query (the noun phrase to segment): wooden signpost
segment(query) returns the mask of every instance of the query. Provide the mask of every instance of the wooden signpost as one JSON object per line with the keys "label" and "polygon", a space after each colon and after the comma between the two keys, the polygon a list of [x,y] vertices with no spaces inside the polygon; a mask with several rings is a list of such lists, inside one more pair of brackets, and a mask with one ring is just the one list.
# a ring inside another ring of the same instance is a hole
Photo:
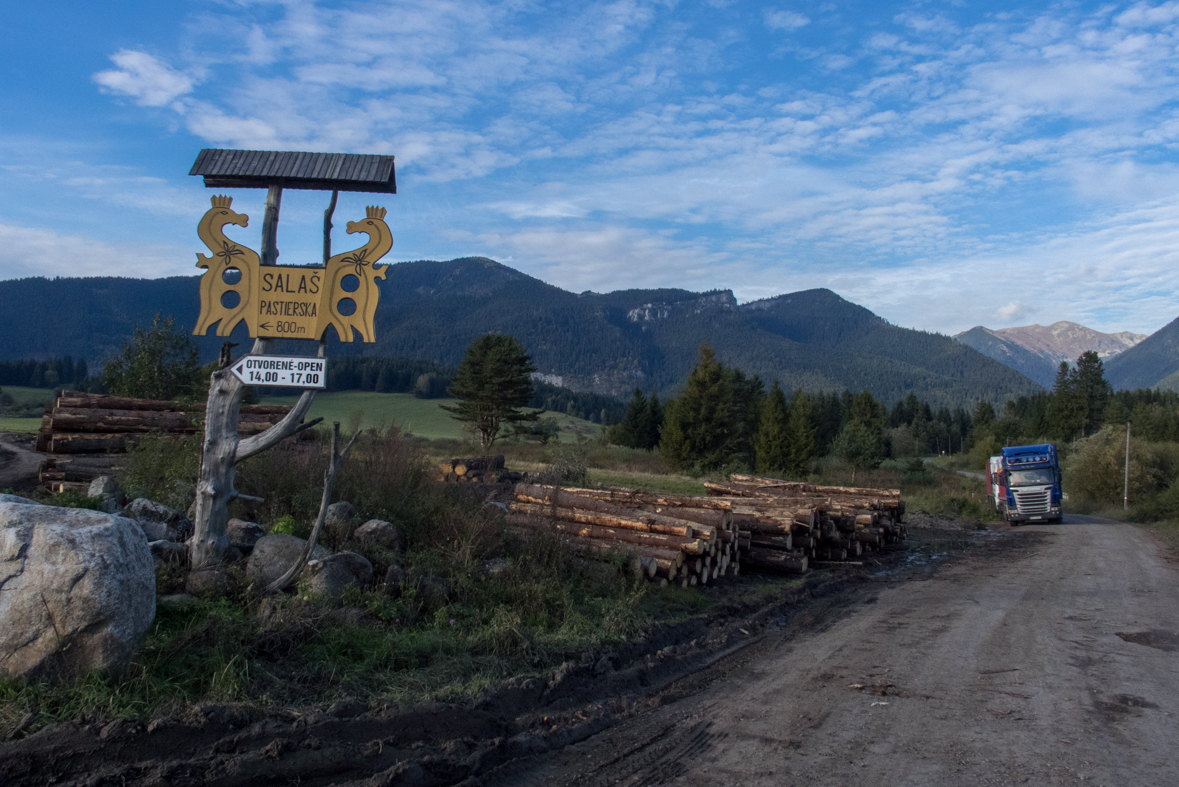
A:
{"label": "wooden signpost", "polygon": [[262,266],[258,253],[224,236],[224,225],[248,226],[248,215],[233,212],[231,196],[211,197],[212,206],[198,224],[198,234],[213,256],[198,253],[197,267],[206,269],[200,284],[201,312],[193,334],[204,335],[212,325],[217,324],[216,336],[229,336],[239,323],[246,322],[250,338],[282,338],[321,339],[330,325],[342,342],[353,342],[354,329],[365,343],[375,341],[372,324],[379,297],[376,281],[385,279],[387,266],[375,265],[392,248],[393,240],[385,220],[385,208],[367,207],[365,220],[347,223],[347,233],[366,233],[370,240],[358,249],[332,256],[323,267]]}
{"label": "wooden signpost", "polygon": [[[330,326],[342,341],[375,342],[373,323],[379,298],[377,281],[385,279],[387,266],[376,265],[394,244],[383,207],[367,207],[365,218],[347,224],[347,232],[369,236],[364,246],[331,256],[331,221],[339,191],[396,193],[394,156],[202,149],[189,174],[203,176],[207,188],[267,188],[260,249],[256,252],[226,236],[225,226],[248,227],[248,216],[232,210],[232,196],[212,196],[210,208],[198,223],[198,235],[211,254],[197,254],[197,266],[206,270],[200,280],[200,315],[193,333],[204,336],[215,324],[217,336],[229,336],[243,321],[255,342],[250,353],[234,362],[229,356],[227,343],[220,369],[212,373],[206,410],[202,462],[197,488],[191,558],[194,569],[211,568],[223,562],[229,543],[227,532],[229,502],[243,496],[234,489],[235,464],[275,445],[312,424],[302,424],[318,389],[324,388],[326,337]],[[331,191],[333,196],[325,214],[323,266],[278,266],[277,229],[283,188]],[[286,417],[263,433],[242,439],[237,431],[242,393],[246,384],[303,388],[302,395]],[[270,341],[276,339],[315,339],[319,345],[315,358],[268,356]]]}

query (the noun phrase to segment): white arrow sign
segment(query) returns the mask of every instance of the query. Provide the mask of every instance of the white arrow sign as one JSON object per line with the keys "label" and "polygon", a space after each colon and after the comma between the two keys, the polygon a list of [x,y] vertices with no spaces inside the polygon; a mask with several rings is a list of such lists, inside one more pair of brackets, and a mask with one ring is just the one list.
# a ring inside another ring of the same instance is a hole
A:
{"label": "white arrow sign", "polygon": [[251,356],[242,357],[230,369],[246,385],[326,389],[326,359],[295,356]]}

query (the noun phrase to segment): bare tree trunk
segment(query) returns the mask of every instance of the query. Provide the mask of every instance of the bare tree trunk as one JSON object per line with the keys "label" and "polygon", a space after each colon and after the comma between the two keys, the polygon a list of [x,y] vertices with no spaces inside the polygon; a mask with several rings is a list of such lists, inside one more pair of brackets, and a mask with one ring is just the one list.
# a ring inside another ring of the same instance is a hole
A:
{"label": "bare tree trunk", "polygon": [[[228,505],[234,499],[241,496],[234,487],[234,476],[237,463],[270,448],[304,428],[301,424],[315,397],[316,389],[305,390],[296,404],[283,420],[265,432],[242,440],[238,434],[239,409],[245,385],[228,369],[221,369],[212,374],[206,412],[202,463],[196,493],[196,510],[192,540],[192,563],[195,568],[211,566],[222,562],[229,544],[227,535]],[[320,342],[318,356],[324,358],[326,343]]]}

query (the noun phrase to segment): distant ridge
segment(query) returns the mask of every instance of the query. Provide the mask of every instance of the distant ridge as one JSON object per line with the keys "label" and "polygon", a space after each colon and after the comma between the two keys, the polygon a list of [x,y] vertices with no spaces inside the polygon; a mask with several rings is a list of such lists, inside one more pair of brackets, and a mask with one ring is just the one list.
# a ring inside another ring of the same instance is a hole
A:
{"label": "distant ridge", "polygon": [[1116,356],[1105,363],[1106,377],[1116,389],[1159,388],[1179,391],[1179,317],[1132,348]]}
{"label": "distant ridge", "polygon": [[[997,403],[1040,389],[1027,377],[946,336],[897,327],[826,289],[804,291],[739,305],[731,291],[694,292],[669,289],[572,294],[484,257],[391,264],[375,319],[377,344],[330,340],[330,355],[400,356],[455,365],[473,339],[489,331],[513,334],[528,348],[540,373],[570,388],[626,396],[635,386],[670,394],[688,377],[701,343],[712,344],[722,361],[790,389],[867,391],[890,404],[912,392],[936,406],[970,406],[980,398]],[[178,325],[193,326],[197,312],[197,276],[153,280],[103,279],[25,279],[0,282],[0,360],[68,354],[97,366],[115,352],[136,325],[147,325],[156,311],[175,315]],[[204,359],[213,360],[224,339],[209,335],[198,339]],[[231,339],[245,346],[248,341],[242,325]]]}
{"label": "distant ridge", "polygon": [[1146,339],[1145,335],[1122,332],[1106,334],[1071,321],[1059,321],[1048,326],[1036,325],[991,330],[980,325],[954,336],[956,340],[1018,371],[1046,387],[1053,385],[1059,364],[1063,361],[1073,363],[1083,352],[1094,351],[1104,360],[1109,360]]}

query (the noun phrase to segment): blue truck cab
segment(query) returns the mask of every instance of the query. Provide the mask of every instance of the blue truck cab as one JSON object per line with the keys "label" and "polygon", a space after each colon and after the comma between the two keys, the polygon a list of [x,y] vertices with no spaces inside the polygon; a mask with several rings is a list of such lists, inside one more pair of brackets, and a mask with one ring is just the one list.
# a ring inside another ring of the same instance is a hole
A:
{"label": "blue truck cab", "polygon": [[997,502],[1007,521],[1014,523],[1035,521],[1040,522],[1060,522],[1062,518],[1062,499],[1061,474],[1055,444],[1028,445],[1002,448],[1003,468]]}

